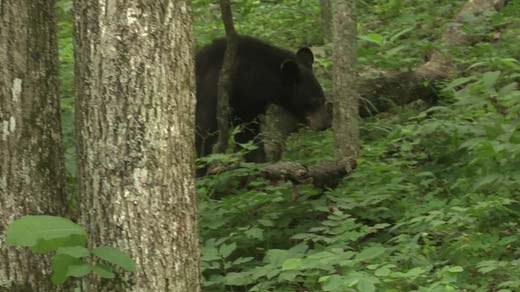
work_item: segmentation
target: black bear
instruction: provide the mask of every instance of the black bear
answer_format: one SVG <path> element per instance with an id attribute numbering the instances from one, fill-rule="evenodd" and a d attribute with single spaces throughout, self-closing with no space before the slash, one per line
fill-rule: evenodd
<path id="1" fill-rule="evenodd" d="M 328 121 L 323 90 L 313 74 L 312 67 L 315 58 L 309 48 L 301 48 L 295 54 L 287 50 L 276 47 L 255 38 L 246 36 L 238 36 L 238 47 L 230 97 L 231 118 L 234 124 L 248 124 L 235 138 L 237 142 L 244 143 L 253 139 L 259 134 L 259 124 L 254 120 L 260 115 L 265 113 L 267 106 L 272 103 L 279 105 L 303 122 L 316 129 L 323 129 Z M 198 157 L 210 154 L 213 146 L 216 142 L 218 129 L 216 120 L 217 104 L 217 84 L 226 46 L 226 40 L 222 38 L 214 41 L 199 51 L 196 56 L 196 86 L 197 94 L 196 117 L 196 148 Z M 257 154 L 246 159 L 251 160 L 262 161 L 263 153 L 261 142 Z"/>

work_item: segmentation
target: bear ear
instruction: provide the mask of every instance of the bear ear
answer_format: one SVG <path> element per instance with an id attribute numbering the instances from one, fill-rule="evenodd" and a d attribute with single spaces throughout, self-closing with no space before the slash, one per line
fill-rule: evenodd
<path id="1" fill-rule="evenodd" d="M 291 60 L 285 60 L 281 65 L 280 69 L 281 71 L 282 83 L 286 85 L 291 85 L 296 83 L 299 82 L 300 78 L 300 69 L 298 65 L 295 61 Z"/>
<path id="2" fill-rule="evenodd" d="M 311 50 L 307 47 L 303 47 L 298 50 L 296 54 L 298 61 L 299 61 L 307 67 L 312 68 L 312 65 L 314 61 L 314 56 Z"/>

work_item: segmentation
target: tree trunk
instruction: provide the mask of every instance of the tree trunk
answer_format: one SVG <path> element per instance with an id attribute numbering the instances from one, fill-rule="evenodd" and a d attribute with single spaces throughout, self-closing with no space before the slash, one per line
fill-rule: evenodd
<path id="1" fill-rule="evenodd" d="M 222 20 L 224 24 L 226 35 L 226 48 L 222 65 L 219 75 L 218 87 L 217 108 L 218 137 L 218 141 L 215 147 L 217 153 L 225 153 L 228 148 L 228 144 L 230 132 L 229 130 L 230 118 L 230 100 L 232 85 L 232 79 L 234 66 L 238 48 L 238 37 L 234 27 L 231 5 L 229 0 L 220 0 L 220 4 Z"/>
<path id="2" fill-rule="evenodd" d="M 62 215 L 66 205 L 64 159 L 61 135 L 58 90 L 58 55 L 54 9 L 54 0 L 5 0 L 0 2 L 0 291 L 56 291 L 56 287 L 51 284 L 49 272 L 50 264 L 47 258 L 40 255 L 34 255 L 26 249 L 16 249 L 5 245 L 6 226 L 18 217 L 31 214 Z"/>
<path id="3" fill-rule="evenodd" d="M 200 291 L 200 282 L 197 213 L 197 203 L 194 186 L 194 132 L 195 88 L 191 6 L 189 0 L 153 1 L 109 1 L 99 0 L 85 1 L 77 0 L 75 4 L 75 30 L 77 107 L 76 112 L 78 151 L 78 187 L 83 223 L 89 227 L 91 245 L 105 245 L 117 247 L 130 254 L 137 264 L 137 272 L 117 281 L 101 282 L 93 280 L 83 283 L 86 291 Z"/>
<path id="4" fill-rule="evenodd" d="M 333 120 L 332 124 L 335 138 L 336 157 L 339 159 L 347 157 L 356 158 L 359 154 L 359 132 L 358 95 L 356 89 L 356 37 L 357 33 L 356 20 L 356 1 L 331 0 L 332 20 L 333 52 L 333 94 L 332 98 L 333 108 Z"/>

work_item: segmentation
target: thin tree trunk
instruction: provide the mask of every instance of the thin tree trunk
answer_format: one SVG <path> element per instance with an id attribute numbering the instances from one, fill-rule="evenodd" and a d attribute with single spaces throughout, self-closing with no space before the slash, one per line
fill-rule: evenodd
<path id="1" fill-rule="evenodd" d="M 16 249 L 5 244 L 5 227 L 18 217 L 31 214 L 41 214 L 58 215 L 64 212 L 66 204 L 64 158 L 61 136 L 58 88 L 58 55 L 54 9 L 54 0 L 5 0 L 0 2 L 0 291 L 56 291 L 56 287 L 50 283 L 50 264 L 47 258 L 40 255 L 34 255 L 26 249 Z"/>
<path id="2" fill-rule="evenodd" d="M 335 139 L 336 157 L 339 159 L 347 157 L 356 158 L 359 154 L 359 133 L 358 94 L 356 90 L 356 37 L 357 33 L 356 20 L 356 1 L 331 0 L 332 20 L 333 50 L 333 95 L 332 99 L 333 105 L 333 128 Z"/>
<path id="3" fill-rule="evenodd" d="M 189 0 L 146 1 L 142 0 L 132 1 L 76 0 L 75 7 L 76 88 L 77 94 L 78 186 L 83 223 L 88 226 L 92 244 L 115 246 L 130 254 L 137 264 L 137 272 L 107 284 L 93 281 L 84 284 L 85 291 L 200 291 L 200 282 L 197 213 L 197 203 L 194 186 L 194 132 L 195 89 L 191 5 Z"/>
<path id="4" fill-rule="evenodd" d="M 216 145 L 216 153 L 223 153 L 228 149 L 230 116 L 230 104 L 229 104 L 232 86 L 232 79 L 234 66 L 238 48 L 238 37 L 233 24 L 233 19 L 231 5 L 229 0 L 220 0 L 221 13 L 223 22 L 225 27 L 226 37 L 226 48 L 222 65 L 219 75 L 218 88 L 217 111 L 218 135 L 218 141 Z"/>

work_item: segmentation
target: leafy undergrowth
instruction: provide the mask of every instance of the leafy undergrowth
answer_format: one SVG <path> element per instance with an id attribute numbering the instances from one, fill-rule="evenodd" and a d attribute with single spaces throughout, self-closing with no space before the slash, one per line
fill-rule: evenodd
<path id="1" fill-rule="evenodd" d="M 442 99 L 433 107 L 415 104 L 364 120 L 361 127 L 362 152 L 357 169 L 334 189 L 318 189 L 309 185 L 293 186 L 287 183 L 274 184 L 260 179 L 247 179 L 248 174 L 256 172 L 254 164 L 198 180 L 198 191 L 200 196 L 202 264 L 205 291 L 502 291 L 520 291 L 520 204 L 517 199 L 520 192 L 520 70 L 518 46 L 520 42 L 518 2 L 514 3 L 499 13 L 487 15 L 485 21 L 471 27 L 470 33 L 482 36 L 482 41 L 471 47 L 452 52 L 462 73 L 454 78 L 438 85 Z M 409 1 L 371 1 L 376 3 L 374 11 L 360 17 L 360 26 L 374 31 L 367 39 L 371 42 L 400 29 L 405 29 L 410 18 L 426 18 L 425 26 L 434 26 L 438 21 L 446 22 L 460 2 L 440 5 L 446 15 L 434 15 L 432 19 L 424 14 L 424 8 L 440 1 L 426 1 L 414 8 Z M 317 133 L 304 129 L 290 137 L 284 158 L 310 164 L 333 157 L 333 137 L 330 131 Z M 425 46 L 407 47 L 422 42 L 419 32 L 409 30 L 410 35 L 404 43 L 394 40 L 411 57 L 401 59 L 387 55 L 389 42 L 373 49 L 380 60 L 370 58 L 371 65 L 360 59 L 361 64 L 389 68 L 417 63 L 416 57 Z M 403 5 L 400 9 L 384 8 L 383 2 Z M 494 38 L 496 27 L 500 27 L 500 38 Z M 439 36 L 437 30 L 430 35 Z"/>
<path id="2" fill-rule="evenodd" d="M 287 183 L 275 185 L 260 179 L 245 181 L 244 177 L 253 172 L 254 168 L 242 168 L 205 178 L 198 183 L 201 200 L 201 228 L 203 269 L 207 291 L 516 291 L 520 288 L 519 233 L 520 205 L 517 200 L 520 189 L 520 123 L 516 116 L 520 109 L 520 92 L 509 82 L 511 75 L 491 71 L 474 75 L 475 79 L 459 90 L 448 90 L 458 79 L 447 85 L 447 92 L 454 100 L 453 104 L 436 106 L 402 120 L 393 116 L 382 119 L 374 118 L 364 123 L 362 132 L 371 139 L 364 142 L 358 168 L 335 189 L 322 190 L 306 185 L 295 188 Z M 288 157 L 308 164 L 327 158 L 332 151 L 331 132 L 309 134 L 303 131 L 290 141 Z M 500 114 L 488 99 L 495 94 L 500 104 L 508 105 L 508 113 Z"/>

